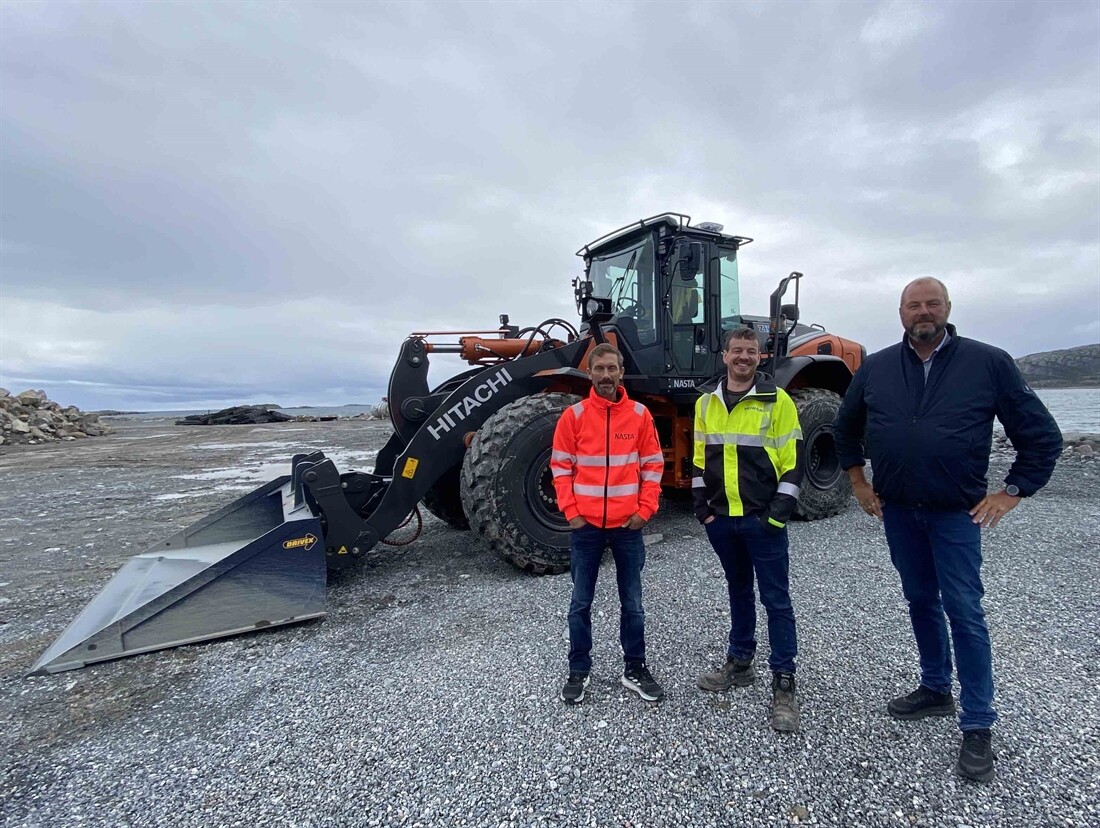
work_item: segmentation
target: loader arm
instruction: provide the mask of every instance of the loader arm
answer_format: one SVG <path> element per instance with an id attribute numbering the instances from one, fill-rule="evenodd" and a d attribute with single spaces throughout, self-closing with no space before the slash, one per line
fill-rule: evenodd
<path id="1" fill-rule="evenodd" d="M 374 473 L 340 474 L 331 459 L 304 459 L 294 469 L 322 520 L 327 566 L 331 571 L 348 568 L 400 525 L 439 478 L 464 458 L 468 436 L 479 429 L 489 417 L 511 402 L 543 390 L 579 364 L 590 343 L 587 337 L 563 346 L 494 365 L 475 373 L 447 394 L 429 394 L 426 380 L 427 360 L 421 340 L 407 339 L 390 380 L 390 407 L 394 414 L 395 432 L 378 456 Z M 393 392 L 412 393 L 399 399 Z"/>

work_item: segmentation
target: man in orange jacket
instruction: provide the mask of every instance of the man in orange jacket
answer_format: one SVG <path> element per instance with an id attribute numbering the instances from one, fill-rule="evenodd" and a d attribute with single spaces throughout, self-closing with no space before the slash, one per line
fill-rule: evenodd
<path id="1" fill-rule="evenodd" d="M 609 546 L 614 556 L 621 610 L 620 638 L 625 664 L 622 684 L 647 701 L 659 701 L 665 694 L 646 666 L 641 574 L 646 559 L 641 527 L 657 512 L 664 461 L 651 413 L 640 403 L 630 400 L 622 385 L 623 357 L 615 347 L 605 343 L 596 346 L 588 355 L 588 373 L 593 385 L 589 397 L 564 411 L 556 427 L 550 463 L 559 506 L 571 527 L 571 573 L 573 588 L 568 620 L 570 637 L 569 676 L 559 696 L 569 705 L 581 702 L 589 682 L 592 643 L 591 610 L 600 563 L 605 548 Z"/>

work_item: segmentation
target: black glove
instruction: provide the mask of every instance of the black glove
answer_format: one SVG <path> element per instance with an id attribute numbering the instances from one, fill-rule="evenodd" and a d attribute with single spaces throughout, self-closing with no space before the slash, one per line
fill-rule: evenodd
<path id="1" fill-rule="evenodd" d="M 781 533 L 785 528 L 785 524 L 777 526 L 770 521 L 768 512 L 763 512 L 758 515 L 758 519 L 763 529 L 769 534 L 776 535 Z"/>

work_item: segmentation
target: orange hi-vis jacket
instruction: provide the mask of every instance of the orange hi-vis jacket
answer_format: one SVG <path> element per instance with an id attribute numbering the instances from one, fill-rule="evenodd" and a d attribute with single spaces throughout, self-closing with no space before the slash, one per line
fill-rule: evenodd
<path id="1" fill-rule="evenodd" d="M 550 464 L 560 509 L 569 521 L 580 516 L 590 524 L 602 528 L 619 528 L 635 513 L 647 521 L 657 512 L 664 465 L 664 459 L 651 413 L 643 404 L 630 400 L 624 388 L 619 387 L 619 400 L 612 403 L 591 390 L 587 399 L 578 402 L 562 413 L 556 427 Z"/>

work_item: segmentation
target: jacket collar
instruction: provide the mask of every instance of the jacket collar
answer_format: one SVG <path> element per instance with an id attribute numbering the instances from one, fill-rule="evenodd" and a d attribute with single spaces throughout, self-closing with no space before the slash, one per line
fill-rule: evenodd
<path id="1" fill-rule="evenodd" d="M 588 400 L 598 408 L 619 408 L 628 404 L 630 398 L 627 393 L 625 386 L 619 386 L 618 393 L 618 399 L 614 402 L 609 401 L 597 394 L 594 388 L 590 389 Z"/>
<path id="2" fill-rule="evenodd" d="M 756 397 L 768 401 L 774 401 L 777 395 L 777 388 L 773 379 L 767 374 L 758 371 L 755 375 L 754 384 L 745 395 L 745 397 Z M 701 393 L 714 395 L 725 405 L 723 390 L 727 375 L 724 373 L 715 379 L 710 380 L 697 387 Z"/>

